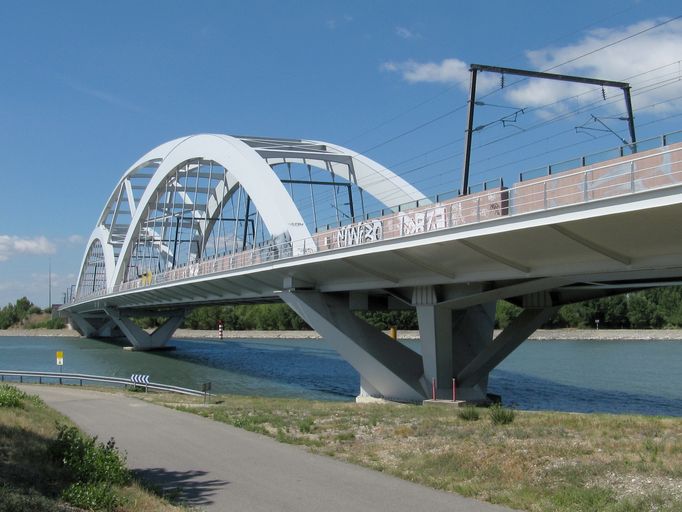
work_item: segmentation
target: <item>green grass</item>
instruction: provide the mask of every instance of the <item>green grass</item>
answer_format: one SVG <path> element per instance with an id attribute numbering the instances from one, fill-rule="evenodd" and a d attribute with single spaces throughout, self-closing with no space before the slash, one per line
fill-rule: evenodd
<path id="1" fill-rule="evenodd" d="M 75 512 L 79 510 L 114 510 L 124 512 L 141 510 L 157 512 L 175 511 L 180 509 L 153 495 L 136 482 L 127 483 L 128 472 L 113 445 L 98 443 L 78 431 L 67 419 L 48 407 L 37 396 L 29 395 L 11 386 L 2 385 L 0 389 L 0 397 L 11 397 L 11 406 L 0 406 L 0 512 Z M 74 509 L 68 502 L 81 507 Z"/>
<path id="2" fill-rule="evenodd" d="M 236 396 L 215 397 L 222 403 L 199 407 L 201 399 L 189 399 L 180 406 L 177 395 L 150 395 L 145 398 L 270 436 L 282 442 L 304 445 L 312 451 L 388 473 L 413 482 L 522 510 L 571 512 L 590 511 L 624 512 L 639 511 L 682 512 L 682 419 L 674 418 L 617 415 L 528 412 L 505 409 L 454 409 L 405 405 L 357 404 Z M 470 421 L 475 414 L 488 416 L 489 421 Z"/>
<path id="3" fill-rule="evenodd" d="M 493 424 L 498 425 L 506 425 L 511 423 L 514 421 L 515 415 L 514 410 L 503 407 L 499 404 L 492 404 L 488 410 L 490 419 Z"/>
<path id="4" fill-rule="evenodd" d="M 457 414 L 459 418 L 465 421 L 476 421 L 480 419 L 480 414 L 477 408 L 473 405 L 468 404 L 459 409 Z"/>

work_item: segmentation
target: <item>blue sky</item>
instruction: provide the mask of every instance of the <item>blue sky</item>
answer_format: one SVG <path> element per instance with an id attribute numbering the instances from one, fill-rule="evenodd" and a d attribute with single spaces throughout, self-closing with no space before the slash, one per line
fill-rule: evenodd
<path id="1" fill-rule="evenodd" d="M 59 302 L 63 290 L 76 280 L 86 241 L 109 194 L 126 168 L 146 151 L 167 140 L 192 133 L 211 132 L 322 139 L 366 153 L 429 194 L 458 188 L 470 62 L 631 81 L 639 139 L 682 129 L 682 20 L 665 21 L 682 14 L 679 2 L 659 0 L 546 2 L 366 1 L 241 1 L 149 2 L 3 1 L 0 5 L 0 141 L 3 200 L 0 207 L 0 305 L 25 295 L 43 307 L 47 304 L 47 261 L 53 262 L 53 302 Z M 618 133 L 626 137 L 625 124 L 617 119 L 623 107 L 616 91 L 605 91 L 608 100 L 600 100 L 602 91 L 568 84 L 507 81 L 501 90 L 499 76 L 483 73 L 479 88 L 488 106 L 478 108 L 476 125 L 488 125 L 475 136 L 471 183 L 500 176 L 510 181 L 522 170 L 619 144 L 615 134 L 574 128 L 594 128 L 590 115 L 596 115 Z M 515 127 L 498 120 L 518 111 Z"/>

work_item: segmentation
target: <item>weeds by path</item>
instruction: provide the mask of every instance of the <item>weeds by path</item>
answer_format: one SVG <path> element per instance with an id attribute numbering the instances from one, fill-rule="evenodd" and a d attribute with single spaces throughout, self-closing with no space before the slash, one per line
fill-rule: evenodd
<path id="1" fill-rule="evenodd" d="M 365 466 L 432 487 L 527 511 L 601 512 L 682 511 L 682 419 L 619 415 L 522 412 L 505 409 L 456 409 L 403 405 L 365 405 L 285 399 L 224 396 L 213 398 L 221 403 L 204 406 L 197 400 L 178 403 L 178 396 L 150 395 L 147 399 L 273 437 L 283 442 L 307 446 L 311 451 Z M 482 421 L 470 421 L 477 414 Z"/>

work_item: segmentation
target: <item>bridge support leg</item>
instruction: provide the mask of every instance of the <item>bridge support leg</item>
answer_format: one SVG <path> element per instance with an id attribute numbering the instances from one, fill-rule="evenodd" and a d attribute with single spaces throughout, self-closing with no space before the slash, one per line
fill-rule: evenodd
<path id="1" fill-rule="evenodd" d="M 361 374 L 362 393 L 378 398 L 404 402 L 421 402 L 427 395 L 427 385 L 423 378 L 422 360 L 418 354 L 387 336 L 358 317 L 351 311 L 348 293 L 331 294 L 305 290 L 286 290 L 281 293 L 281 298 L 310 325 L 347 361 Z"/>
<path id="2" fill-rule="evenodd" d="M 175 331 L 181 324 L 185 317 L 185 311 L 175 311 L 164 313 L 170 315 L 168 319 L 152 333 L 148 333 L 137 325 L 129 318 L 122 316 L 119 310 L 114 308 L 106 308 L 105 311 L 131 344 L 134 350 L 153 350 L 163 348 L 167 342 Z"/>
<path id="3" fill-rule="evenodd" d="M 89 338 L 114 338 L 122 336 L 115 323 L 110 318 L 105 316 L 89 317 L 74 313 L 69 313 L 69 320 L 73 328 L 79 332 L 83 336 Z"/>
<path id="4" fill-rule="evenodd" d="M 69 316 L 70 321 L 75 330 L 76 330 L 83 336 L 87 338 L 94 337 L 98 331 L 98 329 L 91 320 L 81 315 L 71 312 Z"/>
<path id="5" fill-rule="evenodd" d="M 508 327 L 501 332 L 492 342 L 487 345 L 457 373 L 457 380 L 464 389 L 474 386 L 488 376 L 489 372 L 501 362 L 546 321 L 550 318 L 558 307 L 545 307 L 543 308 L 524 309 L 520 316 L 513 320 Z"/>
<path id="6" fill-rule="evenodd" d="M 456 379 L 458 399 L 483 402 L 487 400 L 488 373 L 524 341 L 555 312 L 556 308 L 548 303 L 527 308 L 501 333 L 494 340 L 495 301 L 457 309 L 448 307 L 447 303 L 439 302 L 435 287 L 426 286 L 414 288 L 412 302 L 417 311 L 421 342 L 425 380 L 436 383 L 436 398 L 452 400 L 452 378 Z"/>

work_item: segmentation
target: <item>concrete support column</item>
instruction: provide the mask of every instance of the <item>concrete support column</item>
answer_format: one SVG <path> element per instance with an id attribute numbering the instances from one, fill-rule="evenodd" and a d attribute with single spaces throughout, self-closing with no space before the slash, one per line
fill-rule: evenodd
<path id="1" fill-rule="evenodd" d="M 436 399 L 452 399 L 452 379 L 492 341 L 495 316 L 495 301 L 454 310 L 446 305 L 440 304 L 436 288 L 432 286 L 414 287 L 412 301 L 417 311 L 425 378 L 430 387 L 435 379 L 436 387 Z M 467 388 L 458 384 L 458 398 L 471 400 L 486 400 L 487 388 L 487 374 Z"/>
<path id="2" fill-rule="evenodd" d="M 494 332 L 496 301 L 494 301 L 469 307 L 464 310 L 453 310 L 453 332 L 452 336 L 453 350 L 453 377 L 457 378 L 459 398 L 470 400 L 487 400 L 488 373 L 482 375 L 478 381 L 466 384 L 460 381 L 458 376 L 461 370 L 480 354 L 492 343 Z M 451 398 L 451 378 L 449 384 L 449 394 Z"/>
<path id="3" fill-rule="evenodd" d="M 422 358 L 425 379 L 429 387 L 428 395 L 431 399 L 432 391 L 432 384 L 435 378 L 437 391 L 436 398 L 444 398 L 453 374 L 453 347 L 452 338 L 453 318 L 452 311 L 446 307 L 438 306 L 438 298 L 434 286 L 414 287 L 412 302 L 416 309 L 420 334 Z"/>
<path id="4" fill-rule="evenodd" d="M 83 337 L 89 338 L 96 337 L 97 331 L 98 333 L 98 328 L 95 322 L 96 319 L 90 319 L 76 313 L 70 312 L 69 317 L 71 323 L 75 330 L 79 332 Z"/>
<path id="5" fill-rule="evenodd" d="M 422 359 L 420 355 L 382 333 L 359 318 L 350 310 L 348 293 L 328 294 L 307 290 L 286 290 L 281 293 L 281 298 L 310 325 L 347 361 L 361 374 L 362 393 L 378 398 L 404 402 L 421 402 L 427 395 L 427 385 L 423 378 L 423 370 Z"/>
<path id="6" fill-rule="evenodd" d="M 133 322 L 132 320 L 121 315 L 119 310 L 115 308 L 106 308 L 105 311 L 131 344 L 135 350 L 152 350 L 164 347 L 167 342 L 175 331 L 181 324 L 185 317 L 185 311 L 175 311 L 164 313 L 170 315 L 168 319 L 152 333 L 148 333 Z"/>

